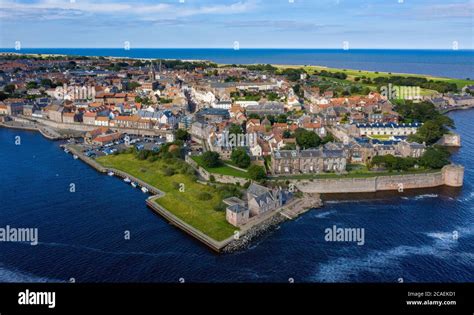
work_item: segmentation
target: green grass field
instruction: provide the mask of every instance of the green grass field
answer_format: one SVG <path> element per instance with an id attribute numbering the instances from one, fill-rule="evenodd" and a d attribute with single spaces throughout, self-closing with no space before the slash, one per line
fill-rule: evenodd
<path id="1" fill-rule="evenodd" d="M 104 166 L 114 168 L 128 173 L 152 185 L 165 192 L 165 196 L 156 200 L 158 203 L 179 218 L 214 239 L 220 241 L 232 236 L 236 228 L 228 223 L 225 218 L 225 211 L 218 211 L 214 210 L 214 206 L 218 205 L 222 200 L 215 188 L 197 183 L 188 175 L 177 173 L 171 176 L 165 176 L 163 172 L 163 168 L 173 168 L 176 172 L 184 165 L 188 165 L 184 161 L 176 160 L 173 164 L 158 160 L 154 162 L 144 161 L 136 159 L 133 154 L 122 154 L 118 155 L 110 155 L 97 158 L 97 161 Z M 212 195 L 212 199 L 203 201 L 198 197 L 202 192 L 206 192 Z M 180 192 L 176 185 L 184 184 L 184 192 Z"/>
<path id="2" fill-rule="evenodd" d="M 223 163 L 219 166 L 214 168 L 210 168 L 204 167 L 202 160 L 202 156 L 193 156 L 192 158 L 198 165 L 202 167 L 210 173 L 223 175 L 227 175 L 237 177 L 248 179 L 250 179 L 249 174 L 246 172 L 241 171 L 224 164 Z"/>
<path id="3" fill-rule="evenodd" d="M 458 88 L 461 88 L 467 85 L 473 85 L 474 83 L 473 77 L 471 80 L 461 79 L 457 79 L 419 74 L 397 73 L 381 72 L 360 70 L 348 69 L 344 69 L 332 68 L 320 66 L 304 66 L 282 65 L 275 65 L 276 67 L 281 68 L 304 68 L 307 72 L 311 74 L 317 71 L 325 70 L 329 72 L 342 72 L 346 74 L 349 81 L 354 81 L 354 78 L 364 76 L 372 79 L 378 77 L 402 76 L 409 77 L 423 77 L 429 80 L 433 80 L 446 81 L 457 84 Z"/>

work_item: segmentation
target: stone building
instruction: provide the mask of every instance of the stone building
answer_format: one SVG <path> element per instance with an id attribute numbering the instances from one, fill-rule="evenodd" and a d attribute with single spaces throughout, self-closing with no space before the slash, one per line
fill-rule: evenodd
<path id="1" fill-rule="evenodd" d="M 282 103 L 276 102 L 270 102 L 266 103 L 257 105 L 251 105 L 246 107 L 246 115 L 255 114 L 262 116 L 271 115 L 276 115 L 283 114 L 284 112 L 284 106 Z"/>
<path id="2" fill-rule="evenodd" d="M 237 227 L 247 224 L 252 219 L 269 212 L 280 208 L 288 197 L 284 195 L 283 191 L 281 189 L 273 188 L 273 189 L 253 183 L 247 188 L 246 201 L 236 197 L 232 197 L 224 199 L 223 202 L 228 205 L 226 209 L 226 220 L 231 224 Z"/>
<path id="3" fill-rule="evenodd" d="M 249 209 L 243 205 L 239 204 L 233 204 L 235 205 L 228 206 L 226 209 L 226 220 L 231 224 L 234 226 L 238 227 L 244 225 L 248 222 L 250 214 Z"/>
<path id="4" fill-rule="evenodd" d="M 8 115 L 8 109 L 6 104 L 0 102 L 0 115 Z"/>
<path id="5" fill-rule="evenodd" d="M 354 124 L 357 132 L 356 136 L 407 136 L 416 133 L 418 128 L 421 127 L 421 123 L 409 123 L 405 124 L 389 123 L 368 123 L 364 124 Z"/>
<path id="6" fill-rule="evenodd" d="M 400 141 L 397 145 L 397 150 L 399 154 L 403 157 L 409 157 L 418 158 L 422 156 L 426 150 L 426 145 L 413 142 Z"/>
<path id="7" fill-rule="evenodd" d="M 359 164 L 364 164 L 371 160 L 371 158 L 375 155 L 375 151 L 372 144 L 367 142 L 359 142 L 353 141 L 347 145 L 349 158 L 350 158 L 350 163 Z"/>
<path id="8" fill-rule="evenodd" d="M 95 125 L 96 117 L 97 117 L 97 113 L 93 112 L 86 112 L 83 116 L 83 123 L 87 125 Z"/>
<path id="9" fill-rule="evenodd" d="M 48 110 L 48 116 L 50 120 L 57 122 L 61 122 L 63 121 L 63 117 L 64 107 L 63 107 L 59 105 L 50 105 L 49 109 Z"/>
<path id="10" fill-rule="evenodd" d="M 72 112 L 66 112 L 68 113 L 63 113 L 63 122 L 66 123 L 73 123 L 75 122 L 75 118 L 76 114 Z"/>
<path id="11" fill-rule="evenodd" d="M 375 151 L 375 155 L 381 156 L 388 155 L 397 155 L 398 152 L 396 144 L 393 143 L 389 141 L 384 141 L 386 142 L 374 144 L 373 146 Z"/>
<path id="12" fill-rule="evenodd" d="M 282 206 L 282 194 L 281 190 L 277 189 L 272 189 L 253 183 L 252 183 L 247 190 L 247 194 L 248 206 L 251 216 L 255 216 L 260 215 L 267 212 L 272 211 Z"/>
<path id="13" fill-rule="evenodd" d="M 23 108 L 23 115 L 28 116 L 32 116 L 34 110 L 34 106 L 32 105 L 24 105 Z"/>
<path id="14" fill-rule="evenodd" d="M 24 104 L 21 102 L 6 102 L 7 109 L 8 115 L 14 116 L 19 115 L 21 115 L 23 112 L 23 108 Z"/>
<path id="15" fill-rule="evenodd" d="M 347 160 L 345 150 L 341 149 L 331 150 L 320 148 L 319 149 L 297 150 L 282 150 L 273 152 L 272 157 L 272 172 L 275 174 L 288 174 L 334 172 L 338 173 L 345 172 Z"/>

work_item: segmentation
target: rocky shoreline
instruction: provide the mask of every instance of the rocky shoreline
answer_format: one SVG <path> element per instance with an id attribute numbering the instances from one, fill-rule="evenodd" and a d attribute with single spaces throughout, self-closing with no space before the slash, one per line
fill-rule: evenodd
<path id="1" fill-rule="evenodd" d="M 241 237 L 237 238 L 222 249 L 222 253 L 231 253 L 242 250 L 247 249 L 255 240 L 264 235 L 276 229 L 280 224 L 288 219 L 279 213 L 278 213 L 257 225 L 251 228 Z"/>
<path id="2" fill-rule="evenodd" d="M 271 217 L 245 231 L 245 234 L 234 240 L 222 249 L 222 253 L 230 253 L 246 249 L 259 238 L 269 233 L 277 228 L 282 223 L 288 220 L 293 219 L 310 210 L 319 208 L 323 205 L 319 194 L 304 194 L 302 198 L 298 198 L 286 205 Z"/>

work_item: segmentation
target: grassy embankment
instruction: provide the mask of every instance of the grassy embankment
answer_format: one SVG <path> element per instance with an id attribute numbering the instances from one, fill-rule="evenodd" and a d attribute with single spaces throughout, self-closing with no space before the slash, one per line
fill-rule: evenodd
<path id="1" fill-rule="evenodd" d="M 175 160 L 174 164 L 159 159 L 153 162 L 145 160 L 137 160 L 133 154 L 121 154 L 119 155 L 110 155 L 97 158 L 97 162 L 106 167 L 114 168 L 123 171 L 152 185 L 164 192 L 165 196 L 156 200 L 157 203 L 182 220 L 214 239 L 220 241 L 232 236 L 236 228 L 229 224 L 225 218 L 225 211 L 217 211 L 213 208 L 221 203 L 222 199 L 216 188 L 198 183 L 190 176 L 178 172 L 185 162 L 180 160 Z M 165 168 L 172 168 L 177 172 L 171 176 L 166 176 L 164 172 Z M 213 198 L 209 200 L 200 200 L 201 193 L 209 193 Z M 184 184 L 184 192 L 180 192 L 179 187 L 180 184 Z"/>

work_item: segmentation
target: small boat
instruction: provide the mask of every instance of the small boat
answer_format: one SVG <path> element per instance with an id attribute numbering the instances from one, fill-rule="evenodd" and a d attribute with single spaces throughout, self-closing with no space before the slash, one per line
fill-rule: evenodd
<path id="1" fill-rule="evenodd" d="M 129 177 L 123 179 L 123 181 L 127 183 L 130 183 L 132 181 L 128 178 Z"/>
<path id="2" fill-rule="evenodd" d="M 148 193 L 149 190 L 145 187 L 142 187 L 141 189 L 143 193 Z"/>
<path id="3" fill-rule="evenodd" d="M 109 176 L 114 176 L 115 174 L 111 171 L 110 171 L 106 174 Z"/>
<path id="4" fill-rule="evenodd" d="M 78 159 L 78 156 L 74 154 L 73 157 L 74 159 Z"/>
<path id="5" fill-rule="evenodd" d="M 131 182 L 131 186 L 135 188 L 137 187 L 137 184 L 135 182 Z"/>
<path id="6" fill-rule="evenodd" d="M 69 153 L 70 152 L 66 147 L 64 150 L 65 153 Z"/>

